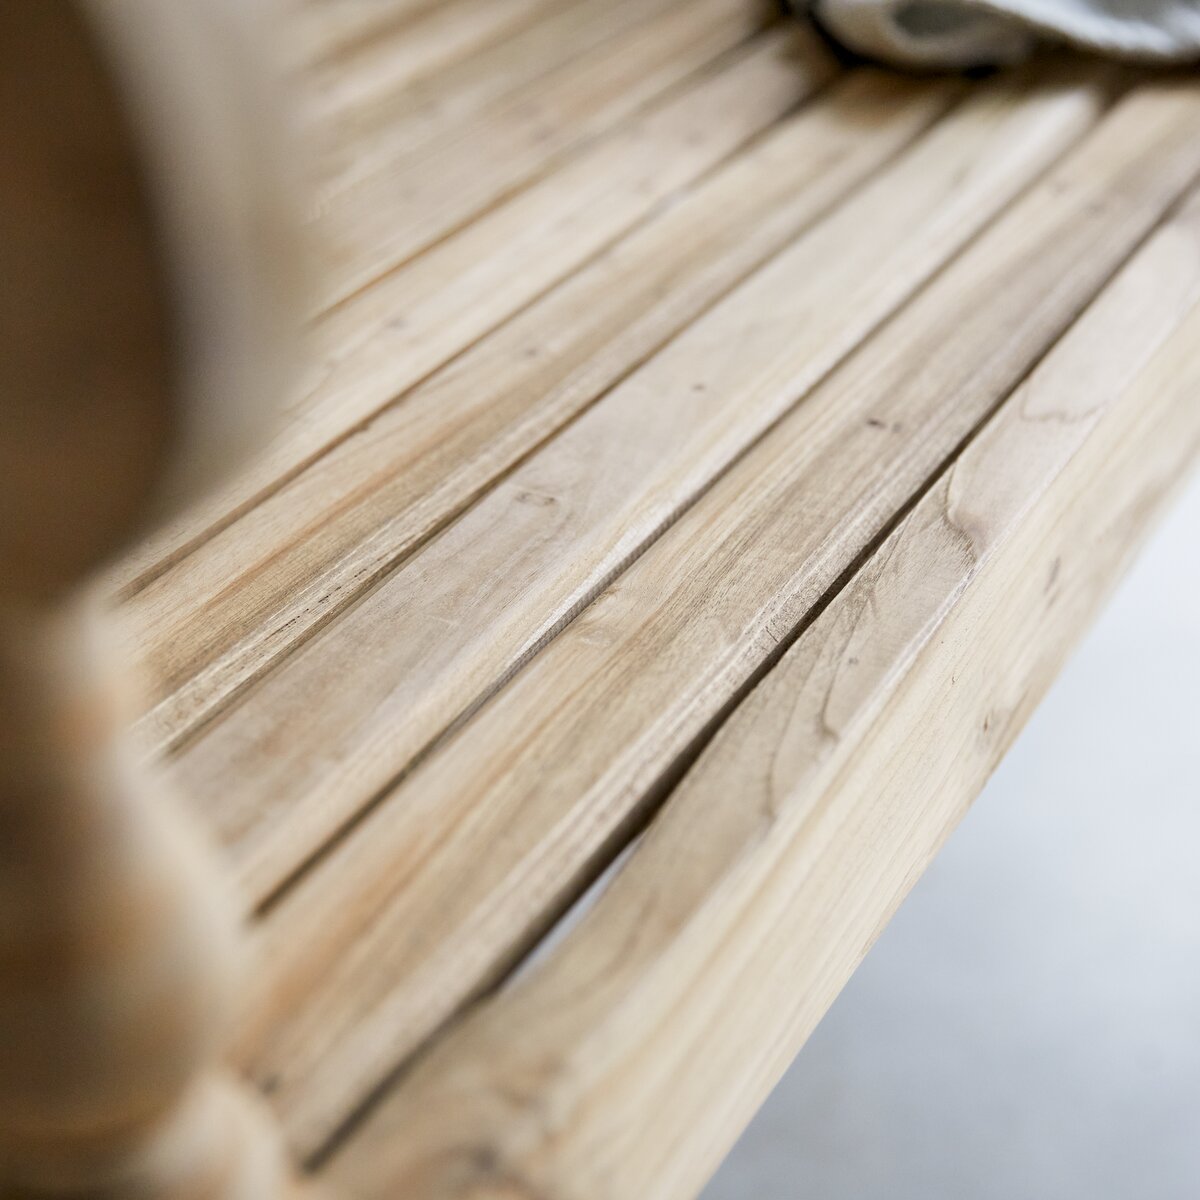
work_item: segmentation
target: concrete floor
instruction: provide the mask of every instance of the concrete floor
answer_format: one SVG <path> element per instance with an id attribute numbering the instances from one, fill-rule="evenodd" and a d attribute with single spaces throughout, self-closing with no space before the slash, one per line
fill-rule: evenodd
<path id="1" fill-rule="evenodd" d="M 914 892 L 704 1195 L 712 1200 L 1200 1200 L 1200 478 L 1193 481 L 962 826 Z"/>

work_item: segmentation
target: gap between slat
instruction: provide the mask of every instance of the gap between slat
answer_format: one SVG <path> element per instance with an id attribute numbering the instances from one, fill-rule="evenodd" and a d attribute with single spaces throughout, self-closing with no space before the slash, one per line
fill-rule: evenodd
<path id="1" fill-rule="evenodd" d="M 502 696 L 503 704 L 491 704 L 470 727 L 471 739 L 464 742 L 462 734 L 438 755 L 435 769 L 422 769 L 420 791 L 410 787 L 389 806 L 388 823 L 372 822 L 370 832 L 355 838 L 355 855 L 340 854 L 316 890 L 306 884 L 298 906 L 289 898 L 285 923 L 275 924 L 272 948 L 284 953 L 290 944 L 303 954 L 309 947 L 293 940 L 287 930 L 303 928 L 307 940 L 325 923 L 321 936 L 349 945 L 340 930 L 343 919 L 360 920 L 347 909 L 348 897 L 331 906 L 330 880 L 338 890 L 342 877 L 356 887 L 371 887 L 376 867 L 388 864 L 378 886 L 395 887 L 394 879 L 405 879 L 406 863 L 392 856 L 397 837 L 406 838 L 415 821 L 427 828 L 426 817 L 439 811 L 438 806 L 473 795 L 475 784 L 495 780 L 486 806 L 463 813 L 462 820 L 471 823 L 464 842 L 455 826 L 456 853 L 465 853 L 480 832 L 474 823 L 507 820 L 510 803 L 521 813 L 527 834 L 538 814 L 554 797 L 543 786 L 548 763 L 541 756 L 511 758 L 527 738 L 540 735 L 541 723 L 529 729 L 525 722 L 535 719 L 528 705 L 540 705 L 551 732 L 546 735 L 545 754 L 562 740 L 555 764 L 570 768 L 556 784 L 560 801 L 576 797 L 599 806 L 595 814 L 569 807 L 559 813 L 555 827 L 539 831 L 536 851 L 522 852 L 518 841 L 510 852 L 526 856 L 503 867 L 503 878 L 489 887 L 488 909 L 464 909 L 453 938 L 437 936 L 436 959 L 422 964 L 416 978 L 422 989 L 414 993 L 367 996 L 356 987 L 344 992 L 352 977 L 325 964 L 317 991 L 306 997 L 297 992 L 288 1005 L 308 1000 L 321 1015 L 322 1040 L 340 1036 L 334 1027 L 336 1010 L 327 1006 L 334 998 L 322 992 L 327 982 L 343 990 L 342 999 L 356 1009 L 362 1004 L 372 1006 L 346 1030 L 357 1049 L 344 1044 L 322 1070 L 308 1051 L 324 1052 L 312 1044 L 299 1063 L 296 1057 L 303 1044 L 289 1039 L 315 1036 L 304 1019 L 297 1023 L 272 1054 L 274 1064 L 263 1071 L 293 1073 L 288 1088 L 289 1103 L 301 1106 L 288 1121 L 302 1143 L 321 1124 L 317 1111 L 330 1109 L 339 1088 L 346 1087 L 364 1062 L 374 1072 L 382 1061 L 384 1041 L 412 1033 L 408 1017 L 396 1024 L 400 1010 L 415 1018 L 427 1004 L 453 1003 L 443 991 L 442 962 L 455 964 L 459 980 L 471 979 L 473 988 L 485 984 L 501 960 L 579 883 L 579 872 L 586 874 L 600 844 L 622 827 L 672 758 L 685 750 L 703 723 L 700 704 L 686 697 L 711 692 L 711 717 L 761 658 L 770 656 L 780 640 L 807 612 L 806 585 L 791 582 L 768 606 L 753 614 L 753 626 L 718 661 L 697 663 L 685 698 L 673 702 L 670 716 L 641 718 L 638 746 L 647 738 L 679 748 L 645 763 L 594 764 L 603 776 L 581 793 L 572 771 L 593 769 L 576 761 L 576 751 L 585 748 L 571 735 L 575 717 L 557 721 L 563 705 L 572 702 L 572 693 L 554 689 L 547 693 L 548 673 L 562 683 L 569 678 L 589 679 L 588 705 L 608 703 L 602 699 L 620 682 L 612 672 L 592 680 L 591 664 L 612 663 L 614 651 L 603 635 L 608 626 L 632 655 L 638 629 L 655 635 L 664 654 L 680 626 L 674 616 L 659 629 L 658 606 L 644 611 L 637 588 L 647 573 L 662 575 L 658 588 L 687 591 L 704 583 L 691 569 L 702 543 L 694 540 L 698 522 L 717 522 L 722 559 L 743 545 L 744 534 L 737 531 L 753 514 L 725 506 L 731 496 L 743 496 L 741 505 L 768 504 L 761 516 L 780 528 L 799 519 L 773 507 L 781 502 L 773 497 L 782 485 L 765 466 L 786 455 L 791 463 L 785 479 L 788 496 L 799 484 L 800 463 L 792 455 L 797 446 L 836 445 L 846 444 L 846 464 L 868 452 L 877 457 L 881 443 L 857 421 L 845 425 L 866 401 L 884 408 L 905 402 L 894 414 L 923 422 L 887 453 L 892 466 L 860 496 L 847 494 L 839 501 L 852 506 L 836 527 L 848 537 L 850 562 L 862 548 L 855 538 L 869 539 L 921 481 L 1016 383 L 1082 310 L 1175 201 L 1198 169 L 1192 135 L 1195 116 L 1190 94 L 1178 87 L 1159 97 L 1153 88 L 1137 94 L 1025 202 L 980 240 L 939 277 L 936 287 L 925 290 L 863 349 L 834 389 L 822 389 L 820 401 L 812 400 L 791 415 L 788 434 L 771 437 L 757 467 L 745 461 L 706 496 L 703 509 L 690 524 L 688 533 L 659 544 L 649 568 L 640 559 L 612 609 L 590 610 L 570 627 L 570 644 L 558 638 Z M 995 304 L 965 322 L 974 348 L 968 358 L 951 356 L 934 396 L 926 396 L 927 353 L 941 323 L 936 315 L 947 303 L 956 313 L 991 289 L 1000 289 Z M 401 933 L 394 920 L 416 918 L 403 904 L 393 917 L 349 936 L 355 956 L 381 974 L 375 982 L 393 990 L 398 981 L 384 951 Z M 800 553 L 812 587 L 825 589 L 846 567 L 832 547 L 818 547 L 818 561 L 812 562 L 806 548 L 792 548 L 788 562 Z M 444 864 L 440 853 L 416 894 L 431 903 L 451 874 L 464 886 L 470 882 L 457 874 L 453 852 Z M 645 690 L 639 684 L 638 703 L 653 702 L 657 687 L 677 684 L 664 659 Z M 698 615 L 678 637 L 694 648 L 702 646 L 708 624 L 697 624 Z M 900 398 L 876 394 L 874 377 L 882 370 L 900 391 Z M 621 738 L 631 710 L 617 715 L 605 706 L 606 718 L 622 717 L 605 732 Z M 992 349 L 996 334 L 995 321 L 1015 321 L 1018 327 Z M 556 828 L 572 828 L 573 845 L 564 856 Z M 814 538 L 831 536 L 804 516 L 810 528 L 804 537 L 804 547 Z M 939 432 L 941 439 L 951 442 L 936 454 L 925 438 Z M 853 413 L 841 416 L 842 402 L 852 395 L 858 398 Z M 524 785 L 542 779 L 537 798 L 525 797 Z M 629 608 L 631 629 L 619 633 L 620 613 Z M 413 938 L 429 936 L 428 926 L 408 924 Z M 900 354 L 907 371 L 897 380 L 892 360 Z M 893 469 L 912 476 L 911 485 L 895 483 Z M 835 484 L 827 465 L 821 487 L 826 490 Z M 754 547 L 760 566 L 766 566 L 765 545 Z M 500 939 L 493 938 L 491 925 L 498 921 L 504 927 Z M 508 835 L 497 830 L 496 850 L 502 850 Z M 1048 248 L 1062 245 L 1061 259 L 1047 255 Z M 618 769 L 621 780 L 630 771 L 628 785 L 608 776 Z M 429 859 L 421 852 L 415 860 L 423 871 Z M 494 758 L 493 749 L 507 744 L 511 749 Z M 299 1080 L 313 1091 L 300 1094 L 295 1089 Z M 1130 137 L 1132 127 L 1142 130 L 1142 141 Z M 369 1045 L 369 1063 L 358 1053 Z M 553 861 L 554 876 L 541 878 Z M 702 542 L 712 554 L 710 533 Z M 747 592 L 738 603 L 750 603 L 752 596 Z M 806 490 L 812 487 L 810 475 L 804 475 Z M 785 562 L 772 570 L 792 570 Z M 758 500 L 745 497 L 747 486 Z M 446 919 L 459 922 L 457 911 Z M 672 572 L 684 571 L 676 582 Z M 1037 277 L 1037 264 L 1046 278 Z M 473 897 L 460 903 L 477 904 Z M 306 1113 L 308 1103 L 318 1107 Z"/>

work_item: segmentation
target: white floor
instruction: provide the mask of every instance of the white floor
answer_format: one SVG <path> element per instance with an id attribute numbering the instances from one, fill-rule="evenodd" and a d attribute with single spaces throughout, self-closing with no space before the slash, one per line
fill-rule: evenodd
<path id="1" fill-rule="evenodd" d="M 919 885 L 709 1188 L 706 1200 L 1200 1200 L 1200 478 L 1188 488 L 963 825 Z"/>

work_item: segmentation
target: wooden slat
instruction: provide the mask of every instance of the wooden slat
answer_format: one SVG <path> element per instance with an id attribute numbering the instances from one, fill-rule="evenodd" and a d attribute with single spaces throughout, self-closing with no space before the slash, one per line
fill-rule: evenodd
<path id="1" fill-rule="evenodd" d="M 483 1004 L 434 1049 L 344 1147 L 327 1175 L 356 1196 L 427 1200 L 543 1196 L 564 1200 L 686 1199 L 695 1195 L 846 981 L 859 959 L 1012 741 L 1126 561 L 1165 496 L 1200 448 L 1200 309 L 1182 312 L 1200 299 L 1200 205 L 1158 236 L 939 480 L 731 719 L 683 782 L 598 906 L 550 957 L 509 990 Z"/>
<path id="2" fill-rule="evenodd" d="M 789 28 L 766 36 L 760 43 L 599 142 L 551 176 L 518 195 L 330 315 L 317 329 L 314 379 L 303 400 L 288 414 L 271 450 L 203 506 L 149 541 L 114 573 L 110 586 L 127 594 L 137 591 L 237 514 L 243 512 L 331 446 L 359 428 L 409 388 L 593 257 L 612 241 L 806 97 L 831 75 L 831 59 L 807 30 Z"/>
<path id="3" fill-rule="evenodd" d="M 363 43 L 374 40 L 426 13 L 444 0 L 294 0 L 286 6 L 282 21 L 297 65 L 305 66 L 347 53 Z"/>
<path id="4" fill-rule="evenodd" d="M 457 132 L 499 105 L 519 98 L 532 99 L 547 80 L 579 59 L 608 53 L 604 43 L 665 11 L 677 0 L 657 0 L 644 10 L 628 0 L 598 5 L 592 0 L 561 0 L 527 27 L 432 76 L 395 89 L 383 89 L 340 111 L 326 111 L 320 124 L 326 136 L 320 174 L 329 183 L 345 175 L 348 182 L 435 138 Z M 353 60 L 344 64 L 346 88 L 363 72 L 370 76 L 369 54 L 375 42 L 363 47 Z M 405 45 L 414 23 L 408 22 L 385 41 L 393 48 Z M 424 16 L 430 20 L 445 10 L 429 10 Z"/>
<path id="5" fill-rule="evenodd" d="M 326 131 L 331 140 L 337 135 L 339 121 L 350 122 L 364 110 L 390 99 L 396 108 L 395 96 L 421 79 L 445 78 L 449 69 L 503 41 L 563 4 L 565 0 L 443 0 L 399 27 L 393 36 L 371 38 L 358 52 L 313 64 L 304 74 L 309 121 L 333 127 Z"/>
<path id="6" fill-rule="evenodd" d="M 1027 89 L 1000 85 L 983 94 L 912 147 L 860 194 L 840 205 L 776 262 L 693 325 L 656 357 L 509 476 L 356 607 L 295 654 L 181 755 L 176 768 L 180 785 L 215 824 L 252 897 L 264 897 L 381 789 L 387 787 L 437 735 L 507 677 L 695 497 L 697 493 L 980 228 L 1094 116 L 1100 95 L 1085 85 L 1029 104 Z M 746 172 L 733 171 L 704 202 L 649 235 L 647 301 L 669 289 L 668 316 L 686 317 L 709 268 L 744 266 L 772 249 L 789 225 L 759 224 L 768 210 L 740 201 L 748 220 L 725 227 L 715 246 L 727 259 L 689 266 L 698 233 L 739 210 L 738 194 L 783 204 L 779 216 L 798 223 L 837 198 L 828 139 L 845 139 L 847 108 L 837 103 L 821 118 L 797 124 L 789 143 L 768 142 Z M 519 340 L 433 394 L 433 405 L 473 425 L 494 399 L 480 384 L 507 362 L 526 363 L 523 346 L 547 347 L 547 358 L 559 359 L 554 333 L 537 313 L 518 331 Z M 575 294 L 577 315 L 601 311 L 631 294 L 629 276 Z M 877 154 L 894 147 L 916 124 L 896 123 L 885 144 L 874 131 L 866 142 Z M 327 701 L 316 711 L 300 699 L 319 689 Z M 889 87 L 876 94 L 876 110 L 895 102 Z M 525 403 L 529 383 L 519 377 L 512 396 Z M 928 99 L 913 114 L 917 122 L 931 115 Z M 761 181 L 782 172 L 780 192 Z M 634 333 L 645 331 L 634 304 Z M 328 595 L 330 579 L 311 594 Z M 330 686 L 352 676 L 352 688 Z"/>
<path id="7" fill-rule="evenodd" d="M 458 732 L 447 739 L 270 911 L 261 933 L 263 999 L 245 1040 L 247 1064 L 273 1097 L 295 1143 L 305 1152 L 320 1146 L 361 1099 L 474 993 L 494 979 L 600 864 L 709 728 L 772 661 L 818 599 L 853 566 L 897 512 L 1056 339 L 1200 170 L 1200 95 L 1190 83 L 1139 88 L 1063 164 L 983 235 L 840 370 L 785 418 Z M 798 288 L 799 250 L 780 257 L 630 381 L 647 413 L 685 392 L 697 413 L 711 396 L 735 396 L 739 408 L 777 407 L 803 390 L 810 366 L 796 351 L 798 332 L 830 303 Z M 656 454 L 624 431 L 596 426 L 576 457 L 547 460 L 554 471 L 511 494 L 513 514 L 541 513 L 551 536 L 568 505 L 536 503 L 543 497 L 588 497 L 581 476 L 601 485 L 610 458 Z M 397 629 L 376 626 L 359 651 L 385 653 Z M 293 725 L 282 736 L 303 740 L 309 736 Z"/>
<path id="8" fill-rule="evenodd" d="M 605 36 L 598 47 L 491 106 L 463 126 L 447 129 L 439 111 L 420 145 L 401 141 L 399 155 L 389 152 L 391 139 L 356 137 L 349 175 L 323 203 L 336 208 L 321 228 L 319 271 L 324 301 L 340 302 L 444 237 L 546 169 L 559 155 L 610 127 L 763 27 L 760 6 L 739 0 L 620 0 L 612 4 L 582 6 L 602 16 Z M 608 24 L 617 25 L 620 12 L 637 16 L 619 36 L 608 36 Z M 362 146 L 378 142 L 369 153 Z"/>
<path id="9" fill-rule="evenodd" d="M 917 85 L 868 74 L 849 80 L 828 99 L 782 129 L 419 388 L 139 595 L 128 608 L 145 671 L 166 693 L 142 727 L 148 743 L 169 746 L 220 711 L 228 699 L 339 612 L 507 469 L 611 386 L 911 138 L 960 92 L 955 85 Z M 754 82 L 738 73 L 712 98 L 714 108 Z M 923 185 L 933 189 L 944 176 L 934 174 Z"/>

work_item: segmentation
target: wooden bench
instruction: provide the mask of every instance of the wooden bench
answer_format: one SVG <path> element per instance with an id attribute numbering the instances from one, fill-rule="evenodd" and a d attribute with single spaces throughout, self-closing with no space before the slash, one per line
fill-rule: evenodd
<path id="1" fill-rule="evenodd" d="M 301 185 L 311 339 L 274 434 L 234 473 L 128 549 L 87 594 L 146 682 L 132 734 L 219 855 L 252 954 L 227 1035 L 167 1005 L 156 1053 L 180 1064 L 158 1101 L 105 1143 L 102 1179 L 123 1180 L 174 1153 L 181 1120 L 203 1147 L 143 1194 L 182 1198 L 188 1171 L 214 1170 L 203 1196 L 265 1196 L 293 1188 L 367 1200 L 683 1200 L 698 1193 L 1015 737 L 1200 449 L 1200 82 L 1055 54 L 984 80 L 915 78 L 838 62 L 816 34 L 753 0 L 295 0 L 272 32 L 292 69 L 284 93 L 311 170 Z M 228 293 L 272 347 L 291 293 L 272 237 Z M 220 906 L 220 884 L 167 873 L 137 895 L 179 894 L 146 959 L 183 944 L 187 915 Z M 198 1077 L 256 1123 L 235 1149 L 189 1115 Z M 0 1062 L 0 1148 L 54 1147 L 10 1115 L 19 1088 Z M 38 656 L 0 676 L 4 721 L 18 730 Z M 257 210 L 216 211 L 216 229 L 286 228 L 286 195 Z M 182 979 L 226 978 L 234 951 L 224 944 L 199 948 Z M 90 1133 L 75 1177 L 12 1195 L 77 1195 L 99 1159 Z M 265 386 L 245 345 L 232 389 L 252 408 Z M 244 322 L 212 320 L 201 343 L 219 351 L 246 338 Z M 57 622 L 19 595 L 5 633 Z M 250 1161 L 273 1137 L 307 1180 Z M 91 913 L 101 934 L 137 908 L 112 881 L 115 912 Z M 66 709 L 109 677 L 85 660 Z M 24 779 L 23 744 L 0 746 L 0 767 Z M 62 862 L 27 884 L 53 893 Z M 273 143 L 247 136 L 243 166 Z M 85 761 L 116 735 L 85 741 Z"/>

